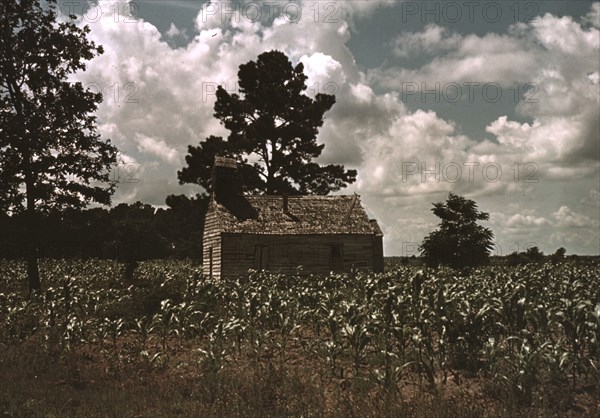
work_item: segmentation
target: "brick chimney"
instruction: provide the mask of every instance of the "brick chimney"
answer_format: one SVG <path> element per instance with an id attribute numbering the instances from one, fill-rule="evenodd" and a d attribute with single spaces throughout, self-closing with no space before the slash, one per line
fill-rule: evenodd
<path id="1" fill-rule="evenodd" d="M 248 219 L 257 219 L 258 215 L 257 211 L 247 200 L 242 191 L 242 182 L 238 175 L 238 165 L 235 159 L 224 157 L 216 156 L 212 171 L 211 181 L 213 190 L 212 195 L 213 200 L 222 205 L 228 210 L 240 221 Z"/>
<path id="2" fill-rule="evenodd" d="M 284 213 L 289 213 L 288 196 L 286 193 L 282 194 L 282 208 Z"/>
<path id="3" fill-rule="evenodd" d="M 215 200 L 220 203 L 224 203 L 232 201 L 236 196 L 240 196 L 242 194 L 240 184 L 237 178 L 237 163 L 235 159 L 217 156 L 216 155 L 212 171 L 211 181 L 213 190 L 212 195 Z"/>

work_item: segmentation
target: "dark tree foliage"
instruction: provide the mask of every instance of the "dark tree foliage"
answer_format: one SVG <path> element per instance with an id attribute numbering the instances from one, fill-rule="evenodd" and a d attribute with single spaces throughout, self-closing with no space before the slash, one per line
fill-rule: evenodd
<path id="1" fill-rule="evenodd" d="M 188 154 L 185 158 L 187 166 L 178 171 L 179 184 L 191 183 L 200 185 L 207 191 L 211 191 L 211 178 L 212 168 L 216 155 L 227 156 L 233 156 L 228 150 L 228 143 L 221 137 L 211 135 L 197 147 L 192 146 L 188 146 Z M 186 197 L 184 195 L 177 197 L 179 201 Z M 168 196 L 173 200 L 177 196 Z"/>
<path id="2" fill-rule="evenodd" d="M 96 119 L 93 115 L 102 96 L 86 89 L 80 84 L 66 81 L 70 74 L 85 69 L 85 61 L 103 52 L 101 47 L 87 40 L 88 27 L 80 28 L 74 24 L 74 15 L 64 22 L 57 21 L 56 0 L 13 0 L 0 2 L 0 210 L 16 214 L 25 213 L 29 246 L 28 251 L 28 275 L 30 291 L 40 288 L 35 234 L 40 223 L 36 223 L 37 215 L 67 208 L 80 208 L 91 202 L 109 204 L 115 185 L 109 181 L 109 169 L 116 161 L 116 149 L 107 141 L 102 141 L 96 130 Z"/>
<path id="3" fill-rule="evenodd" d="M 209 201 L 208 196 L 199 194 L 191 198 L 181 195 L 177 196 L 173 195 L 167 197 L 166 203 L 170 208 L 164 212 L 164 221 L 160 223 L 162 233 L 168 240 L 171 247 L 168 251 L 176 258 L 202 259 L 202 238 L 204 223 L 204 215 L 207 209 Z"/>
<path id="4" fill-rule="evenodd" d="M 558 263 L 564 260 L 565 259 L 566 249 L 563 247 L 561 247 L 557 249 L 554 254 L 552 254 L 550 258 L 553 263 Z"/>
<path id="5" fill-rule="evenodd" d="M 285 54 L 279 51 L 271 51 L 260 54 L 257 60 L 240 65 L 238 74 L 240 94 L 230 94 L 222 88 L 218 88 L 214 114 L 230 132 L 227 139 L 211 136 L 197 146 L 189 146 L 186 158 L 187 166 L 177 173 L 180 183 L 196 183 L 210 191 L 210 175 L 215 155 L 230 156 L 243 163 L 240 169 L 244 192 L 274 194 L 315 194 L 324 195 L 342 188 L 356 180 L 356 170 L 345 170 L 343 166 L 333 164 L 322 166 L 312 161 L 321 155 L 325 144 L 318 144 L 316 140 L 318 129 L 322 126 L 324 113 L 335 104 L 335 95 L 317 94 L 314 100 L 304 94 L 307 79 L 301 63 L 294 67 Z"/>
<path id="6" fill-rule="evenodd" d="M 127 262 L 160 258 L 164 255 L 168 243 L 166 239 L 158 233 L 157 215 L 158 210 L 152 206 L 138 201 L 132 204 L 119 204 L 110 211 L 112 221 L 113 233 L 113 247 L 117 248 L 117 259 Z"/>
<path id="7" fill-rule="evenodd" d="M 542 251 L 536 246 L 533 246 L 526 249 L 526 251 L 520 252 L 514 252 L 509 255 L 509 265 L 523 265 L 533 263 L 538 263 L 546 261 L 546 257 Z M 558 252 L 551 256 L 551 261 L 556 262 L 563 258 L 566 251 L 564 248 L 561 248 L 556 251 Z"/>
<path id="8" fill-rule="evenodd" d="M 113 259 L 129 263 L 151 259 L 176 258 L 185 258 L 200 259 L 202 254 L 202 235 L 203 217 L 198 215 L 204 211 L 208 201 L 207 198 L 181 199 L 177 197 L 167 199 L 171 207 L 164 209 L 158 209 L 144 203 L 120 204 L 108 210 L 103 208 L 92 208 L 84 210 L 72 209 L 44 214 L 40 214 L 36 240 L 39 257 L 67 259 L 76 258 L 96 258 Z M 26 214 L 17 214 L 10 216 L 0 213 L 0 258 L 15 259 L 25 259 L 27 253 Z"/>
<path id="9" fill-rule="evenodd" d="M 564 258 L 566 253 L 566 249 L 563 247 L 561 247 L 557 249 L 553 255 L 554 256 L 559 259 L 563 259 Z"/>
<path id="10" fill-rule="evenodd" d="M 537 246 L 533 246 L 533 247 L 528 248 L 525 253 L 526 257 L 535 262 L 542 261 L 544 258 L 544 254 Z"/>
<path id="11" fill-rule="evenodd" d="M 457 268 L 471 266 L 475 266 L 487 263 L 493 246 L 493 234 L 491 230 L 476 223 L 480 221 L 485 221 L 489 219 L 489 214 L 479 211 L 476 202 L 460 196 L 450 193 L 446 202 L 433 203 L 432 212 L 442 220 L 437 229 L 425 237 L 420 247 L 421 254 L 428 265 L 437 265 L 442 264 Z"/>

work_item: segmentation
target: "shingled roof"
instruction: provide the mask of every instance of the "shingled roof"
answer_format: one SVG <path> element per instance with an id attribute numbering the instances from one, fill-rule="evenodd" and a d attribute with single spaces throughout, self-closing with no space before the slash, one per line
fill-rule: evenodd
<path id="1" fill-rule="evenodd" d="M 369 234 L 382 235 L 381 231 L 375 220 L 370 220 L 361 204 L 358 195 L 338 195 L 334 196 L 288 196 L 288 212 L 283 211 L 283 196 L 243 196 L 249 204 L 255 211 L 257 215 L 250 219 L 237 217 L 223 205 L 213 200 L 210 208 L 215 211 L 221 231 L 234 233 L 271 234 L 281 235 L 290 234 Z"/>

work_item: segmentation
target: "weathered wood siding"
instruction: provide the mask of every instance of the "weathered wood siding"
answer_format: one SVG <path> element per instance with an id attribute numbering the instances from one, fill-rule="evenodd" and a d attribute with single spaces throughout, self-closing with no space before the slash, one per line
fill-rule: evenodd
<path id="1" fill-rule="evenodd" d="M 383 262 L 383 256 L 382 249 L 376 248 L 379 243 L 374 235 L 343 234 L 287 235 L 245 234 L 222 233 L 221 238 L 221 277 L 234 277 L 247 275 L 248 269 L 257 268 L 257 254 L 261 252 L 256 247 L 265 246 L 269 249 L 266 259 L 266 269 L 273 272 L 293 273 L 298 266 L 302 265 L 304 273 L 328 274 L 333 268 L 331 247 L 336 245 L 342 247 L 343 262 L 343 271 L 348 271 L 352 268 L 360 268 L 377 269 L 376 261 L 381 253 L 381 269 Z M 263 253 L 263 263 L 265 258 Z"/>
<path id="2" fill-rule="evenodd" d="M 213 208 L 209 205 L 205 219 L 203 239 L 203 274 L 207 276 L 212 275 L 213 278 L 219 279 L 221 274 L 222 251 L 221 250 L 221 233 L 216 214 Z M 211 267 L 211 254 L 212 256 L 212 270 Z"/>
<path id="3" fill-rule="evenodd" d="M 380 273 L 384 271 L 384 267 L 383 244 L 383 237 L 380 235 L 375 235 L 372 237 L 373 243 L 373 272 Z"/>

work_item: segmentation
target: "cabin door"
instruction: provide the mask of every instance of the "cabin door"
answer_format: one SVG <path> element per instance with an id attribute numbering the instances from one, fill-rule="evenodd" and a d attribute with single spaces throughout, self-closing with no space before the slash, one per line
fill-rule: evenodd
<path id="1" fill-rule="evenodd" d="M 340 244 L 330 245 L 330 270 L 336 272 L 343 271 L 343 246 Z"/>
<path id="2" fill-rule="evenodd" d="M 265 245 L 255 245 L 255 255 L 254 266 L 256 270 L 264 270 L 268 269 L 269 265 L 269 260 L 270 256 L 269 247 Z"/>

